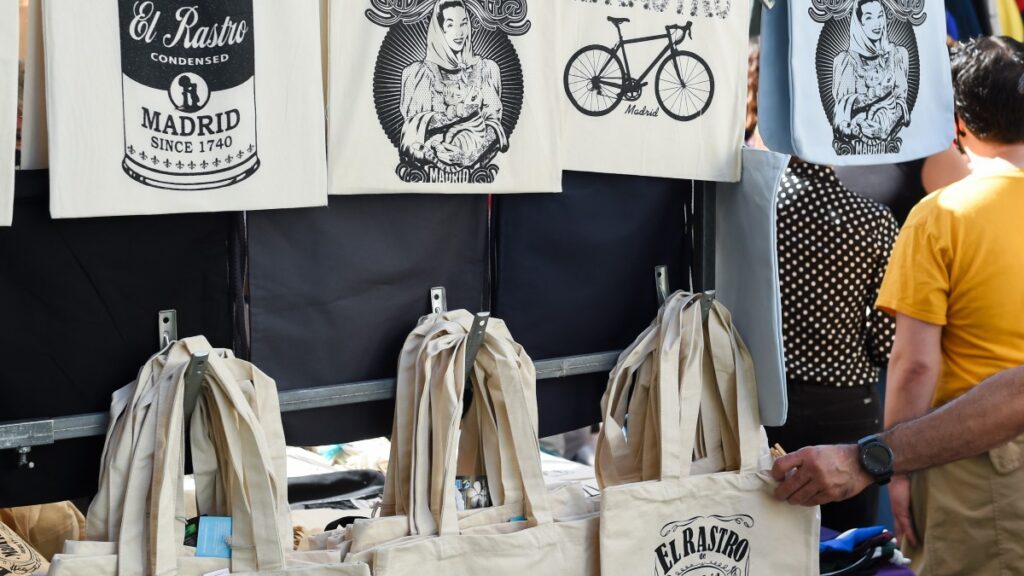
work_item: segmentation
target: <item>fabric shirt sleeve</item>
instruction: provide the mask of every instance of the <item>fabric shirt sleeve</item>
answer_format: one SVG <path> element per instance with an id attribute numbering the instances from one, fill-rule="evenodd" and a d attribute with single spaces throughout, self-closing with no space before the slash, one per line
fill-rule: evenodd
<path id="1" fill-rule="evenodd" d="M 931 324 L 945 325 L 950 285 L 951 254 L 948 222 L 937 210 L 936 202 L 930 197 L 915 208 L 897 239 L 876 303 L 876 307 L 892 315 L 900 313 Z"/>
<path id="2" fill-rule="evenodd" d="M 866 341 L 867 353 L 872 363 L 879 368 L 887 365 L 894 340 L 895 332 L 895 319 L 885 312 L 870 305 L 878 298 L 880 286 L 890 261 L 891 254 L 899 232 L 899 225 L 890 211 L 885 209 L 877 239 L 877 258 L 874 268 L 868 306 L 870 310 L 867 316 L 867 336 Z"/>

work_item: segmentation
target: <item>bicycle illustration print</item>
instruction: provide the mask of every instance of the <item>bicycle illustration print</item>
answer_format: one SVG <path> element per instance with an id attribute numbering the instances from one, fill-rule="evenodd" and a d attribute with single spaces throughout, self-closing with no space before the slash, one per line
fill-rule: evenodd
<path id="1" fill-rule="evenodd" d="M 577 110 L 589 116 L 601 116 L 611 113 L 623 100 L 636 101 L 641 97 L 644 88 L 648 86 L 647 78 L 657 65 L 655 92 L 660 107 L 672 118 L 679 121 L 691 121 L 703 115 L 710 107 L 714 94 L 714 76 L 706 61 L 695 53 L 678 48 L 688 37 L 692 40 L 692 20 L 684 25 L 666 25 L 664 34 L 628 39 L 623 37 L 622 25 L 629 22 L 628 18 L 609 17 L 608 21 L 617 29 L 618 41 L 614 46 L 592 45 L 581 48 L 568 60 L 564 75 L 564 88 L 569 99 Z M 666 45 L 639 77 L 633 77 L 626 49 L 628 45 L 666 40 Z"/>

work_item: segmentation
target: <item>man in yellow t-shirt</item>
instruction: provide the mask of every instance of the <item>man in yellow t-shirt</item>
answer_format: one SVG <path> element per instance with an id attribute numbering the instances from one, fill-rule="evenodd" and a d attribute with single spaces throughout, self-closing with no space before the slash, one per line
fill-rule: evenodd
<path id="1" fill-rule="evenodd" d="M 897 242 L 875 306 L 897 315 L 897 330 L 889 367 L 885 413 L 886 428 L 917 417 L 960 396 L 986 378 L 1004 369 L 1024 364 L 1024 45 L 1008 38 L 984 38 L 961 46 L 952 56 L 958 142 L 970 159 L 973 175 L 926 198 L 913 210 Z M 1016 441 L 981 455 L 913 475 L 893 477 L 890 492 L 897 531 L 920 576 L 1011 574 L 1024 574 L 1024 441 Z"/>

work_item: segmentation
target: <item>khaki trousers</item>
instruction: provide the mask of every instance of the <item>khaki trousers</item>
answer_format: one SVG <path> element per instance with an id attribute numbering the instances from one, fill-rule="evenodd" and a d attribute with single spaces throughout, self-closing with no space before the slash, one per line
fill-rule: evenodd
<path id="1" fill-rule="evenodd" d="M 1024 466 L 1006 467 L 1001 457 L 1012 444 L 992 452 L 915 474 L 912 481 L 912 514 L 918 535 L 924 544 L 916 549 L 906 547 L 905 552 L 913 561 L 913 568 L 919 576 L 1003 576 L 1024 575 Z M 993 461 L 1000 463 L 998 470 Z"/>

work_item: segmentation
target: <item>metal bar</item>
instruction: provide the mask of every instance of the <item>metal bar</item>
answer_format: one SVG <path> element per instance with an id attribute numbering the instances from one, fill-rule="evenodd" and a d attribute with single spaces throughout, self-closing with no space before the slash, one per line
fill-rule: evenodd
<path id="1" fill-rule="evenodd" d="M 697 227 L 696 225 L 694 243 L 696 244 L 694 268 L 694 291 L 701 292 L 714 289 L 716 269 L 716 208 L 715 187 L 714 183 L 706 182 L 694 182 L 695 207 Z"/>
<path id="2" fill-rule="evenodd" d="M 101 412 L 33 421 L 5 423 L 0 424 L 0 450 L 52 444 L 58 441 L 88 437 L 105 436 L 107 429 L 109 414 Z M 282 413 L 357 404 L 394 398 L 396 379 L 381 379 L 315 388 L 283 391 L 279 393 L 280 408 Z M 609 372 L 615 365 L 621 350 L 601 353 L 558 358 L 536 361 L 535 366 L 538 380 L 554 379 L 577 375 Z"/>

